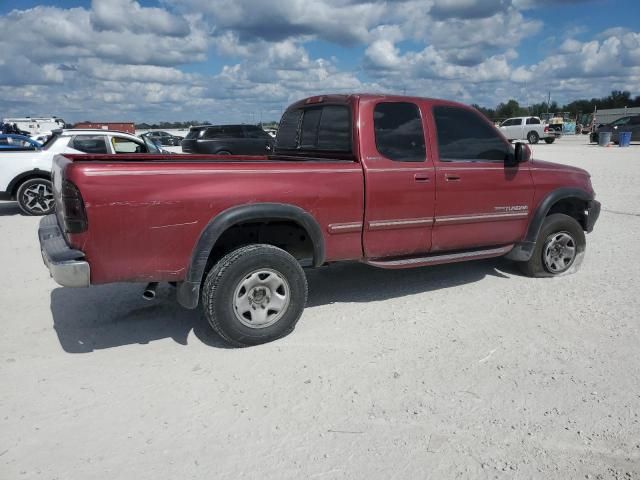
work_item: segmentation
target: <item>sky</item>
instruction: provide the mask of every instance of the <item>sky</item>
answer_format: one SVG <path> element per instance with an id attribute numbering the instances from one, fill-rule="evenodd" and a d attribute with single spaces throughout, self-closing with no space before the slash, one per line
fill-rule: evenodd
<path id="1" fill-rule="evenodd" d="M 285 106 L 303 97 L 328 93 L 380 92 L 442 98 L 490 107 L 513 98 L 523 105 L 545 101 L 548 93 L 560 104 L 579 98 L 603 97 L 613 90 L 629 90 L 633 96 L 640 95 L 640 0 L 257 0 L 20 0 L 0 0 L 0 117 L 55 115 L 73 123 L 81 120 L 153 122 L 194 120 L 227 123 L 278 120 Z"/>

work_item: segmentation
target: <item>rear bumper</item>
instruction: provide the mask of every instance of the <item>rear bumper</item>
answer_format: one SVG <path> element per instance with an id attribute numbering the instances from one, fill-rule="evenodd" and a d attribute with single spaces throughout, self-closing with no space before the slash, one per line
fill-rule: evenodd
<path id="1" fill-rule="evenodd" d="M 595 224 L 599 216 L 601 209 L 601 205 L 599 201 L 593 200 L 589 201 L 586 211 L 585 226 L 586 233 L 592 232 Z"/>
<path id="2" fill-rule="evenodd" d="M 56 215 L 49 215 L 42 218 L 38 232 L 42 257 L 44 262 L 53 278 L 58 284 L 68 287 L 85 287 L 90 285 L 90 268 L 89 263 L 85 260 L 83 252 L 73 249 L 68 246 L 64 237 L 58 225 Z"/>

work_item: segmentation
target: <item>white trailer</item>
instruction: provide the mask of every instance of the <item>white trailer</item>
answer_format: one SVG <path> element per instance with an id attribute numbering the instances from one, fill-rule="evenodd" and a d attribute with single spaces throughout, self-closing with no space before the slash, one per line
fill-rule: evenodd
<path id="1" fill-rule="evenodd" d="M 2 119 L 2 124 L 15 124 L 21 130 L 29 132 L 32 137 L 43 133 L 49 133 L 54 130 L 65 128 L 65 123 L 63 119 L 53 116 L 49 117 L 11 117 Z"/>

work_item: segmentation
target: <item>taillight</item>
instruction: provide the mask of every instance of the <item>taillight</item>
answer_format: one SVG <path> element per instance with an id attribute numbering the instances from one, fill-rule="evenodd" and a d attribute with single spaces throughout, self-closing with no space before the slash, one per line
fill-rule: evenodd
<path id="1" fill-rule="evenodd" d="M 544 131 L 546 134 L 549 130 L 549 127 L 546 125 L 545 124 Z"/>
<path id="2" fill-rule="evenodd" d="M 66 233 L 81 233 L 87 230 L 88 224 L 83 200 L 80 192 L 76 186 L 68 180 L 64 180 L 62 184 L 61 194 L 62 206 L 62 220 L 64 227 Z"/>

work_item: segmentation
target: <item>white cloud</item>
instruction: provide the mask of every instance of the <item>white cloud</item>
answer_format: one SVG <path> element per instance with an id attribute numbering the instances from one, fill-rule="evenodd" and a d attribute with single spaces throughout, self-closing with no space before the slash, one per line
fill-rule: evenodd
<path id="1" fill-rule="evenodd" d="M 149 33 L 157 35 L 165 35 L 179 37 L 186 37 L 190 32 L 189 23 L 183 18 L 160 8 L 144 8 L 135 0 L 93 0 L 90 18 L 95 29 L 99 31 L 135 31 Z"/>
<path id="2" fill-rule="evenodd" d="M 50 113 L 85 119 L 181 120 L 198 118 L 214 121 L 249 121 L 248 112 L 263 112 L 265 118 L 276 119 L 287 104 L 308 95 L 336 92 L 382 91 L 448 98 L 489 105 L 511 98 L 540 101 L 551 85 L 556 96 L 601 96 L 613 88 L 640 91 L 640 33 L 614 27 L 585 40 L 585 29 L 567 29 L 542 61 L 527 65 L 518 53 L 543 26 L 529 14 L 531 0 L 283 0 L 271 3 L 260 0 L 160 0 L 160 7 L 150 7 L 138 0 L 94 0 L 88 8 L 36 7 L 0 15 L 0 109 L 6 114 Z"/>

